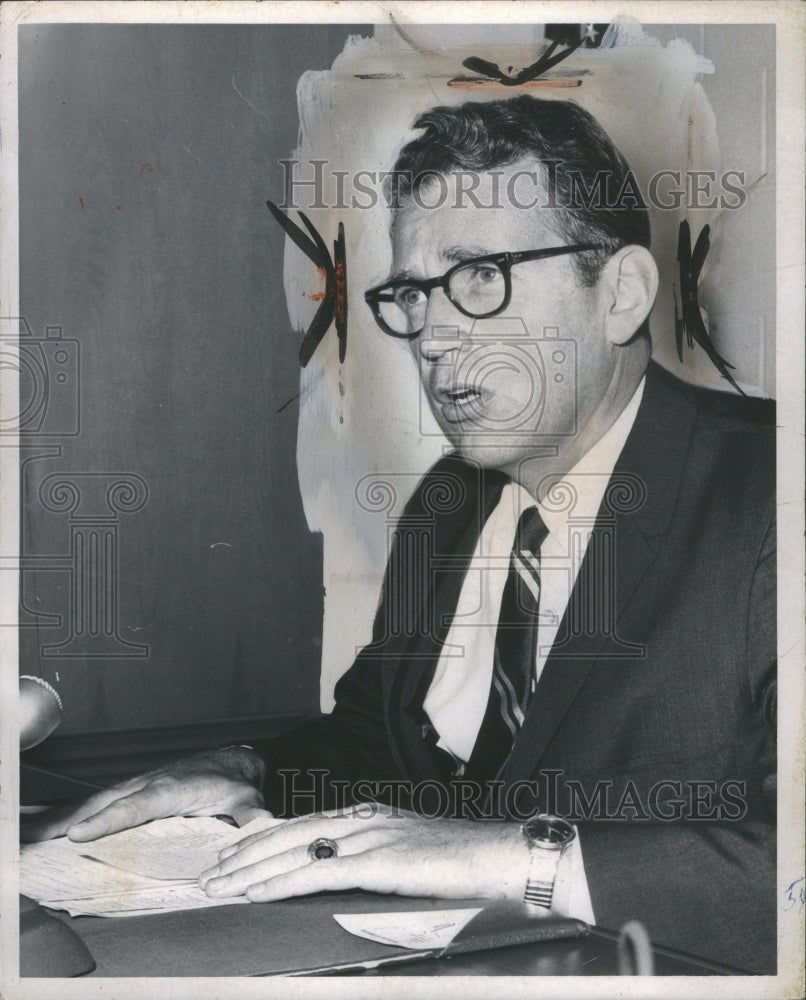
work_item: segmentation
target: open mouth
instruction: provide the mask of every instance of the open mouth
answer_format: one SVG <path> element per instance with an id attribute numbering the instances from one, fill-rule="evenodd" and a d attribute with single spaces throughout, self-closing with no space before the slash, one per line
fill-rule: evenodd
<path id="1" fill-rule="evenodd" d="M 453 423 L 467 420 L 478 414 L 482 404 L 482 392 L 474 387 L 466 385 L 447 386 L 437 389 L 434 396 L 441 409 L 444 418 L 449 422 Z"/>
<path id="2" fill-rule="evenodd" d="M 446 401 L 456 403 L 463 403 L 471 400 L 480 398 L 481 393 L 477 390 L 471 388 L 463 387 L 464 388 L 447 390 L 444 394 Z"/>

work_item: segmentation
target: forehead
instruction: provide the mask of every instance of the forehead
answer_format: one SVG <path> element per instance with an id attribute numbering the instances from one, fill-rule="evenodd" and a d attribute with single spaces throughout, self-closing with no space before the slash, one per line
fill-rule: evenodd
<path id="1" fill-rule="evenodd" d="M 450 258 L 460 248 L 480 254 L 502 251 L 529 250 L 565 242 L 559 237 L 557 211 L 549 207 L 541 164 L 533 159 L 524 159 L 512 164 L 485 171 L 457 171 L 442 175 L 429 177 L 403 201 L 395 216 L 391 233 L 396 264 L 400 266 L 417 256 Z"/>

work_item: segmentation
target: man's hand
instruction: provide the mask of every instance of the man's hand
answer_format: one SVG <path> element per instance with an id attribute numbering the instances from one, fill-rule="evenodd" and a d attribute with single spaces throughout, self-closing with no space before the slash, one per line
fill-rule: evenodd
<path id="1" fill-rule="evenodd" d="M 66 834 L 72 841 L 88 841 L 160 818 L 175 816 L 230 815 L 240 826 L 265 813 L 260 790 L 266 766 L 257 753 L 247 748 L 234 747 L 200 753 L 180 760 L 102 791 L 77 804 L 73 803 L 53 809 L 21 827 L 21 839 L 25 841 L 45 840 Z"/>
<path id="2" fill-rule="evenodd" d="M 203 873 L 199 880 L 207 895 L 214 898 L 246 894 L 250 901 L 263 902 L 327 890 L 361 889 L 374 892 L 452 898 L 521 898 L 528 870 L 528 849 L 517 823 L 447 819 L 425 819 L 369 803 L 339 814 L 318 814 L 291 821 L 250 836 L 221 852 L 219 864 Z M 308 844 L 320 837 L 330 838 L 338 844 L 338 856 L 313 862 L 308 855 Z"/>

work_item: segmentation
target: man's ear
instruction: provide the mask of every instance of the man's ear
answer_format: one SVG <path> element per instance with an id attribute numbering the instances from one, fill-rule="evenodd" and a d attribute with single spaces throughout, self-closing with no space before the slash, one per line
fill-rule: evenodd
<path id="1" fill-rule="evenodd" d="M 608 261 L 602 271 L 599 281 L 607 309 L 606 320 L 607 338 L 614 346 L 628 343 L 648 316 L 654 303 L 658 288 L 658 273 L 655 261 L 649 250 L 639 245 L 628 245 L 616 252 Z"/>

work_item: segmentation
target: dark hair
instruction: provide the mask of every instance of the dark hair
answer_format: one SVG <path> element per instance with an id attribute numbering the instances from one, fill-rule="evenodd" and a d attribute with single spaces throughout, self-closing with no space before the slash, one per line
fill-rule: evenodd
<path id="1" fill-rule="evenodd" d="M 594 284 L 606 260 L 622 246 L 633 244 L 650 247 L 649 214 L 628 164 L 596 120 L 586 110 L 566 101 L 543 100 L 524 95 L 515 98 L 482 103 L 470 102 L 458 107 L 438 106 L 418 116 L 413 126 L 425 132 L 402 149 L 395 166 L 399 196 L 405 197 L 433 173 L 446 174 L 460 170 L 486 171 L 530 156 L 541 164 L 544 185 L 551 184 L 557 231 L 571 243 L 597 242 L 607 249 L 576 254 L 573 261 L 584 284 Z M 588 197 L 595 190 L 606 197 Z M 581 196 L 583 183 L 587 194 Z"/>

